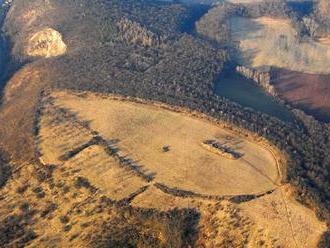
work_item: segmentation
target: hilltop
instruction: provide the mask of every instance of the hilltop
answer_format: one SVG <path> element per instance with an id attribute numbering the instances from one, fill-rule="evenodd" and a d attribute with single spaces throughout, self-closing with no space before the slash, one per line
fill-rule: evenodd
<path id="1" fill-rule="evenodd" d="M 3 86 L 0 113 L 0 201 L 3 207 L 0 211 L 0 243 L 5 247 L 195 247 L 273 247 L 318 247 L 327 243 L 329 218 L 329 187 L 327 168 L 329 164 L 330 132 L 327 126 L 295 110 L 292 122 L 283 122 L 277 118 L 240 105 L 216 94 L 215 83 L 223 73 L 230 73 L 239 64 L 233 54 L 230 32 L 226 25 L 230 14 L 245 13 L 241 5 L 224 3 L 214 7 L 165 2 L 137 0 L 79 0 L 75 1 L 53 0 L 16 0 L 1 7 L 1 82 Z M 286 5 L 279 5 L 274 13 L 262 13 L 269 17 L 286 11 Z M 251 6 L 250 14 L 256 14 Z"/>

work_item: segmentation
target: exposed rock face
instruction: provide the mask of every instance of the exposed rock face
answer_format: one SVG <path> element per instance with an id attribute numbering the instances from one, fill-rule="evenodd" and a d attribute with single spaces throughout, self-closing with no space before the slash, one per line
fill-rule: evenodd
<path id="1" fill-rule="evenodd" d="M 67 47 L 65 43 L 64 43 L 62 39 L 62 35 L 57 31 L 51 28 L 46 28 L 36 33 L 29 39 L 28 44 L 26 51 L 27 56 L 40 57 L 52 57 L 62 55 L 66 53 Z"/>
<path id="2" fill-rule="evenodd" d="M 262 87 L 270 94 L 274 96 L 276 96 L 276 92 L 274 87 L 271 83 L 271 74 L 269 70 L 260 71 L 262 70 L 248 68 L 244 66 L 237 66 L 236 69 L 237 72 L 243 76 L 247 78 L 252 80 Z"/>
<path id="3" fill-rule="evenodd" d="M 119 21 L 117 25 L 119 29 L 122 36 L 122 39 L 126 42 L 132 43 L 133 44 L 137 44 L 145 46 L 155 46 L 160 44 L 160 38 L 152 32 L 147 29 L 139 24 L 126 18 L 122 18 L 121 21 Z"/>

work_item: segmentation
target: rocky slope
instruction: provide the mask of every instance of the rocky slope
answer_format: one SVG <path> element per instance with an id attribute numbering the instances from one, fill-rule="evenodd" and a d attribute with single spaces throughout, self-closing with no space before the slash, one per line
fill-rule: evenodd
<path id="1" fill-rule="evenodd" d="M 237 72 L 247 78 L 252 80 L 263 88 L 264 88 L 265 91 L 273 96 L 276 96 L 277 94 L 273 85 L 272 84 L 272 75 L 270 71 L 270 68 L 262 69 L 264 70 L 258 69 L 252 69 L 242 66 L 237 66 L 236 69 Z"/>
<path id="2" fill-rule="evenodd" d="M 29 56 L 39 56 L 49 58 L 47 57 L 59 56 L 65 54 L 66 50 L 66 45 L 63 41 L 62 36 L 59 32 L 51 28 L 46 28 L 42 30 L 32 35 L 33 36 L 29 39 L 25 53 Z"/>

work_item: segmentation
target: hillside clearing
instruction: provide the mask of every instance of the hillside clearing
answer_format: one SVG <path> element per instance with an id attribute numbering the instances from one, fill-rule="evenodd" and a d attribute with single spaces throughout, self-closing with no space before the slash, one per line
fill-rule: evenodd
<path id="1" fill-rule="evenodd" d="M 234 17 L 230 19 L 231 39 L 239 44 L 239 51 L 237 55 L 238 62 L 246 66 L 255 68 L 265 66 L 272 66 L 302 72 L 326 74 L 330 72 L 328 65 L 330 61 L 330 45 L 324 40 L 318 42 L 310 40 L 303 41 L 299 41 L 295 30 L 292 26 L 289 20 L 264 17 L 253 19 L 238 17 Z"/>
<path id="2" fill-rule="evenodd" d="M 43 99 L 43 112 L 39 119 L 40 132 L 38 141 L 42 163 L 58 163 L 67 174 L 75 177 L 75 185 L 106 196 L 117 202 L 124 202 L 141 209 L 158 209 L 164 211 L 175 209 L 195 208 L 200 212 L 200 231 L 209 238 L 199 240 L 198 245 L 213 246 L 217 244 L 226 247 L 234 240 L 234 245 L 248 244 L 248 247 L 257 247 L 262 243 L 270 247 L 278 246 L 295 247 L 298 238 L 300 247 L 313 247 L 325 229 L 325 225 L 317 220 L 314 214 L 293 199 L 283 188 L 290 190 L 290 186 L 280 186 L 281 174 L 278 167 L 283 160 L 279 151 L 259 139 L 243 136 L 223 125 L 218 124 L 202 116 L 164 105 L 111 95 L 87 93 L 79 94 L 71 92 L 58 91 Z M 208 140 L 216 140 L 225 152 L 228 147 L 243 156 L 233 159 L 223 155 L 223 150 L 219 153 L 204 148 L 202 143 Z M 143 175 L 152 175 L 149 182 Z M 245 194 L 255 196 L 251 198 L 243 198 Z M 50 135 L 56 128 L 57 136 Z M 258 195 L 266 191 L 266 195 Z"/>
<path id="3" fill-rule="evenodd" d="M 203 119 L 192 117 L 187 114 L 171 111 L 160 107 L 128 101 L 122 101 L 90 94 L 83 98 L 72 94 L 58 93 L 55 97 L 55 104 L 77 114 L 80 119 L 88 121 L 92 130 L 96 131 L 107 140 L 116 141 L 116 146 L 121 154 L 136 162 L 144 171 L 154 175 L 157 181 L 171 188 L 176 188 L 206 195 L 230 195 L 255 194 L 273 189 L 278 181 L 279 177 L 276 158 L 268 149 L 257 142 L 250 141 L 214 123 Z M 202 146 L 202 142 L 209 139 L 214 139 L 243 155 L 241 159 L 233 160 L 207 150 Z M 166 145 L 170 146 L 169 152 L 164 152 L 162 148 Z"/>
<path id="4" fill-rule="evenodd" d="M 128 197 L 132 194 L 136 192 L 146 184 L 143 180 L 135 175 L 130 171 L 126 169 L 119 166 L 117 161 L 116 161 L 106 153 L 102 147 L 94 145 L 87 148 L 81 152 L 76 156 L 68 161 L 65 166 L 74 169 L 80 168 L 79 174 L 84 177 L 88 179 L 92 185 L 96 187 L 104 194 L 111 196 L 112 199 L 117 200 L 121 200 Z"/>

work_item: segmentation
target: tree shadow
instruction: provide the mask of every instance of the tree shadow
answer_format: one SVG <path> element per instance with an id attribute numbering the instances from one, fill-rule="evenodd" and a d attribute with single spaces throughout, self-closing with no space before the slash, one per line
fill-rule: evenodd
<path id="1" fill-rule="evenodd" d="M 12 173 L 12 169 L 9 163 L 9 158 L 7 154 L 3 151 L 0 148 L 0 189 L 5 186 L 9 178 L 11 177 Z"/>

